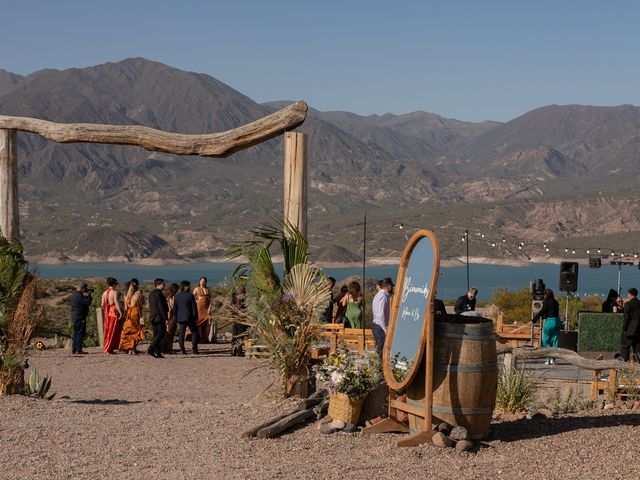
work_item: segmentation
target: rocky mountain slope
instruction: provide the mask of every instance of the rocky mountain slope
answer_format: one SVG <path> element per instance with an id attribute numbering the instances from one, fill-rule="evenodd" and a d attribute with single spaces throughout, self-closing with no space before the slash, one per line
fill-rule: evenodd
<path id="1" fill-rule="evenodd" d="M 636 169 L 640 155 L 640 108 L 631 106 L 601 107 L 552 105 L 531 111 L 509 122 L 464 122 L 425 112 L 363 116 L 347 112 L 321 112 L 311 108 L 307 121 L 299 129 L 309 134 L 308 156 L 310 164 L 310 240 L 320 257 L 358 258 L 362 242 L 361 217 L 367 211 L 370 255 L 395 255 L 401 250 L 405 236 L 392 223 L 429 227 L 437 231 L 445 258 L 462 253 L 458 234 L 467 226 L 497 235 L 567 244 L 568 239 L 608 235 L 610 243 L 640 229 Z M 248 229 L 282 213 L 282 141 L 279 137 L 225 159 L 171 156 L 133 147 L 86 144 L 55 144 L 35 135 L 19 133 L 22 229 L 26 250 L 31 255 L 78 258 L 199 258 L 220 255 L 230 243 L 245 236 Z M 28 116 L 56 121 L 143 125 L 168 131 L 195 133 L 222 131 L 253 121 L 290 102 L 258 103 L 208 75 L 182 71 L 153 61 L 137 58 L 79 69 L 45 70 L 23 77 L 0 70 L 0 114 Z M 475 253 L 500 256 L 537 255 L 541 252 L 488 249 L 480 243 Z"/>

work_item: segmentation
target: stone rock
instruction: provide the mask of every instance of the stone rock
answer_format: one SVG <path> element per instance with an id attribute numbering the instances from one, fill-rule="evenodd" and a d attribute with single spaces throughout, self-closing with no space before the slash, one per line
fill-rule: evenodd
<path id="1" fill-rule="evenodd" d="M 463 426 L 455 426 L 451 431 L 449 435 L 449 437 L 453 440 L 458 441 L 467 440 L 469 435 L 467 429 Z"/>
<path id="2" fill-rule="evenodd" d="M 632 410 L 636 402 L 633 400 L 628 400 L 627 399 L 626 404 L 628 410 Z"/>
<path id="3" fill-rule="evenodd" d="M 461 451 L 462 452 L 470 450 L 474 446 L 473 442 L 472 442 L 468 440 L 461 440 L 457 442 L 455 447 L 457 451 Z"/>
<path id="4" fill-rule="evenodd" d="M 623 408 L 621 407 L 626 403 L 623 400 L 619 399 L 615 402 L 615 407 L 619 408 Z"/>
<path id="5" fill-rule="evenodd" d="M 432 439 L 432 443 L 436 446 L 441 448 L 445 448 L 452 447 L 453 443 L 453 441 L 448 437 L 441 432 L 437 432 L 433 435 Z"/>
<path id="6" fill-rule="evenodd" d="M 436 426 L 436 431 L 440 432 L 446 435 L 447 435 L 451 432 L 452 426 L 445 422 L 443 422 Z"/>
<path id="7" fill-rule="evenodd" d="M 327 434 L 332 434 L 338 431 L 337 429 L 331 426 L 331 423 L 323 423 L 325 424 L 320 424 L 319 429 L 320 433 Z"/>
<path id="8" fill-rule="evenodd" d="M 606 404 L 605 404 L 603 408 L 605 409 L 603 410 L 611 410 L 615 408 L 613 404 L 609 403 L 608 403 Z"/>
<path id="9" fill-rule="evenodd" d="M 181 400 L 164 400 L 162 403 L 162 405 L 168 406 L 172 406 L 179 405 L 185 403 Z"/>
<path id="10" fill-rule="evenodd" d="M 640 410 L 640 400 L 636 401 L 635 401 L 633 406 L 632 409 L 633 410 Z"/>
<path id="11" fill-rule="evenodd" d="M 334 420 L 328 415 L 327 415 L 320 420 L 320 424 L 329 423 L 330 423 Z"/>
<path id="12" fill-rule="evenodd" d="M 539 413 L 543 415 L 547 418 L 553 418 L 554 415 L 552 411 L 546 408 L 541 408 L 537 410 Z"/>
<path id="13" fill-rule="evenodd" d="M 356 431 L 356 427 L 354 424 L 348 423 L 344 428 L 342 431 L 346 433 L 355 433 Z"/>
<path id="14" fill-rule="evenodd" d="M 329 425 L 337 430 L 341 430 L 345 428 L 346 427 L 346 423 L 343 421 L 338 419 L 334 419 Z"/>
<path id="15" fill-rule="evenodd" d="M 597 400 L 595 404 L 595 408 L 598 410 L 602 410 L 604 407 L 606 402 L 603 400 Z"/>
<path id="16" fill-rule="evenodd" d="M 526 415 L 526 419 L 530 420 L 540 418 L 544 417 L 543 416 L 540 412 L 535 409 L 532 409 L 528 411 Z"/>

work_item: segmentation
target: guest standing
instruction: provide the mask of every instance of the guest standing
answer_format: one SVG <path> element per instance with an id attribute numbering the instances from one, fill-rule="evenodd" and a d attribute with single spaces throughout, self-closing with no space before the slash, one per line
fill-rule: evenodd
<path id="1" fill-rule="evenodd" d="M 558 337 L 561 327 L 561 322 L 559 316 L 559 303 L 555 300 L 553 291 L 550 289 L 545 289 L 543 293 L 543 302 L 542 307 L 538 313 L 533 317 L 532 322 L 536 323 L 541 317 L 545 320 L 543 329 L 542 342 L 542 346 L 546 348 L 557 348 L 558 344 Z M 551 357 L 548 357 L 544 365 L 553 365 L 555 360 Z"/>
<path id="2" fill-rule="evenodd" d="M 210 326 L 209 316 L 210 316 L 211 297 L 209 289 L 207 287 L 207 277 L 200 277 L 199 284 L 193 291 L 193 295 L 195 296 L 198 312 L 197 324 L 199 341 L 201 343 L 207 343 L 209 334 Z"/>
<path id="3" fill-rule="evenodd" d="M 629 361 L 630 357 L 630 351 L 632 348 L 636 356 L 640 353 L 638 349 L 640 337 L 640 301 L 637 299 L 638 291 L 635 287 L 628 290 L 628 299 L 624 306 L 624 316 L 622 340 L 621 351 L 621 356 L 624 361 Z"/>
<path id="4" fill-rule="evenodd" d="M 232 356 L 244 356 L 243 345 L 243 338 L 242 334 L 247 330 L 247 326 L 238 323 L 234 323 L 232 329 Z M 231 303 L 236 310 L 243 311 L 246 309 L 246 290 L 244 285 L 239 285 L 232 294 Z"/>
<path id="5" fill-rule="evenodd" d="M 618 296 L 618 292 L 611 288 L 606 299 L 602 305 L 602 313 L 614 313 L 614 306 L 616 306 L 616 300 Z"/>
<path id="6" fill-rule="evenodd" d="M 161 353 L 173 353 L 173 343 L 176 332 L 177 326 L 173 312 L 174 298 L 179 289 L 179 285 L 174 283 L 168 287 L 167 292 L 166 300 L 168 308 L 168 314 L 167 329 L 162 341 L 160 349 Z"/>
<path id="7" fill-rule="evenodd" d="M 342 304 L 346 307 L 345 316 L 345 328 L 361 328 L 363 317 L 362 301 L 361 288 L 359 283 L 353 280 L 349 285 L 347 294 L 341 300 Z"/>
<path id="8" fill-rule="evenodd" d="M 83 354 L 87 353 L 82 350 L 84 338 L 86 334 L 86 322 L 92 300 L 92 290 L 89 290 L 86 283 L 81 282 L 76 290 L 71 294 L 71 315 L 73 326 L 73 333 L 72 354 Z"/>
<path id="9" fill-rule="evenodd" d="M 198 354 L 198 340 L 197 325 L 198 311 L 194 295 L 190 292 L 190 282 L 185 280 L 180 283 L 180 292 L 174 296 L 174 308 L 173 306 L 174 317 L 179 329 L 179 345 L 180 349 L 183 354 L 187 353 L 184 345 L 186 330 L 188 327 L 191 331 L 192 354 Z"/>
<path id="10" fill-rule="evenodd" d="M 466 294 L 459 297 L 456 302 L 454 308 L 454 313 L 461 316 L 464 312 L 475 311 L 476 302 L 476 298 L 478 291 L 476 288 L 470 288 Z"/>
<path id="11" fill-rule="evenodd" d="M 122 316 L 122 311 L 120 307 L 116 288 L 118 283 L 116 279 L 108 276 L 107 281 L 108 288 L 103 294 L 101 300 L 101 304 L 103 312 L 104 330 L 104 351 L 108 354 L 112 354 L 119 345 L 120 341 L 121 329 L 120 319 Z"/>
<path id="12" fill-rule="evenodd" d="M 333 277 L 328 277 L 327 280 L 329 285 L 329 289 L 330 297 L 327 305 L 325 310 L 323 314 L 323 319 L 324 323 L 332 323 L 333 319 L 333 308 L 335 301 L 333 293 L 333 289 L 336 283 L 336 279 Z"/>
<path id="13" fill-rule="evenodd" d="M 382 359 L 383 349 L 385 341 L 389 319 L 390 309 L 390 294 L 393 288 L 393 284 L 391 279 L 386 278 L 380 282 L 380 288 L 378 292 L 375 296 L 372 302 L 372 310 L 373 314 L 372 331 L 376 345 L 376 350 L 380 359 Z"/>
<path id="14" fill-rule="evenodd" d="M 141 320 L 142 318 L 142 311 L 144 304 L 144 297 L 139 289 L 139 284 L 137 279 L 132 279 L 129 284 L 129 289 L 125 295 L 124 302 L 126 310 L 124 325 L 123 325 L 119 349 L 133 355 L 138 353 L 137 346 L 140 341 L 144 339 L 144 331 Z"/>
<path id="15" fill-rule="evenodd" d="M 336 299 L 336 310 L 333 319 L 333 323 L 344 324 L 346 318 L 345 315 L 346 309 L 346 305 L 343 305 L 342 300 L 348 293 L 348 288 L 345 284 L 341 288 L 337 298 Z"/>
<path id="16" fill-rule="evenodd" d="M 169 309 L 167 300 L 163 292 L 165 285 L 164 279 L 159 278 L 154 279 L 154 289 L 149 296 L 149 317 L 153 330 L 153 337 L 147 353 L 157 358 L 163 358 L 161 350 L 161 346 L 166 332 L 169 314 Z"/>

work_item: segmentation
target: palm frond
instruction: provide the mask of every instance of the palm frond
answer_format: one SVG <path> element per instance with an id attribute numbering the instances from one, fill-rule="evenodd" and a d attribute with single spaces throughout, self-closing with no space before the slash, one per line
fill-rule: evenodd
<path id="1" fill-rule="evenodd" d="M 283 292 L 291 296 L 296 304 L 301 310 L 317 313 L 325 309 L 330 299 L 330 291 L 329 282 L 321 274 L 319 266 L 302 263 L 293 266 L 289 274 L 285 276 L 283 283 Z"/>

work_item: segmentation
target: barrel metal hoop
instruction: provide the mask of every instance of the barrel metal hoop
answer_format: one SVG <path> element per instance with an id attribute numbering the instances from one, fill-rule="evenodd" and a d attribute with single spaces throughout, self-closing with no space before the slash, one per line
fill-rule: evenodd
<path id="1" fill-rule="evenodd" d="M 495 340 L 496 337 L 493 325 L 489 327 L 484 325 L 479 328 L 467 328 L 466 325 L 458 325 L 438 324 L 436 323 L 435 333 L 436 337 L 457 338 L 467 340 Z"/>
<path id="2" fill-rule="evenodd" d="M 497 370 L 497 363 L 491 363 L 476 365 L 466 365 L 462 364 L 455 365 L 436 363 L 433 364 L 434 369 L 441 371 L 445 371 L 467 373 L 481 372 L 493 370 Z"/>
<path id="3" fill-rule="evenodd" d="M 451 414 L 458 415 L 456 414 L 471 415 L 488 414 L 493 413 L 494 409 L 490 407 L 480 408 L 457 408 L 437 406 L 432 406 L 432 413 L 441 414 Z"/>

